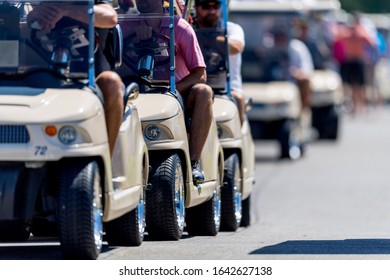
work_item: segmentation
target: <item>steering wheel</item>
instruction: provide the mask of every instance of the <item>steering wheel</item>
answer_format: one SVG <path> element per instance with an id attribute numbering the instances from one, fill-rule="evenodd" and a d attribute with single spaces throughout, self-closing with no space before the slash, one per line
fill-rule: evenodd
<path id="1" fill-rule="evenodd" d="M 155 66 L 160 66 L 168 64 L 170 60 L 169 51 L 170 38 L 163 34 L 159 33 L 155 31 L 152 31 L 152 35 L 149 39 L 143 40 L 137 40 L 137 35 L 135 31 L 126 35 L 123 40 L 124 44 L 124 52 L 123 59 L 124 63 L 134 71 L 138 74 L 138 63 L 141 58 L 146 55 L 152 56 Z M 160 55 L 159 58 L 155 56 Z M 163 56 L 164 52 L 166 55 Z"/>
<path id="2" fill-rule="evenodd" d="M 72 21 L 66 20 L 63 25 L 57 24 L 60 26 L 54 28 L 50 30 L 43 30 L 33 27 L 34 23 L 32 24 L 31 33 L 31 41 L 37 48 L 39 53 L 50 63 L 52 58 L 53 52 L 57 46 L 64 46 L 68 49 L 73 60 L 81 60 L 85 54 L 85 48 L 89 43 L 87 39 L 84 35 L 84 26 L 80 25 L 80 22 L 73 20 Z"/>

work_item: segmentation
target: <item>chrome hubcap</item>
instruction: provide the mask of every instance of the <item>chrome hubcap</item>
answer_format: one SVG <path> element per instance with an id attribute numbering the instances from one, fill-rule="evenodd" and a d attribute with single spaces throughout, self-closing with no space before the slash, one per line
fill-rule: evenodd
<path id="1" fill-rule="evenodd" d="M 93 190 L 93 201 L 92 203 L 93 219 L 94 240 L 96 248 L 99 250 L 102 248 L 103 236 L 103 224 L 102 219 L 103 215 L 102 198 L 102 192 L 101 185 L 100 174 L 97 172 L 95 176 Z"/>
<path id="2" fill-rule="evenodd" d="M 176 168 L 175 177 L 175 195 L 174 193 L 175 207 L 177 223 L 179 230 L 182 231 L 184 230 L 185 214 L 184 198 L 183 179 L 182 169 L 180 164 L 177 164 Z"/>

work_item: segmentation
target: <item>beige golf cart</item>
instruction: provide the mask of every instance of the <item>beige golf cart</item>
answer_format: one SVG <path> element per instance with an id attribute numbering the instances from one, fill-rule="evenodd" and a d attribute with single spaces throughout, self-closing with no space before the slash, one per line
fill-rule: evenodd
<path id="1" fill-rule="evenodd" d="M 255 153 L 254 142 L 251 133 L 249 123 L 246 118 L 241 126 L 237 104 L 230 92 L 229 71 L 228 54 L 228 47 L 226 39 L 227 31 L 226 27 L 227 21 L 227 16 L 226 1 L 223 1 L 221 14 L 223 15 L 221 19 L 220 27 L 216 28 L 195 28 L 197 35 L 207 67 L 207 84 L 213 88 L 215 96 L 213 107 L 214 115 L 217 122 L 219 138 L 223 148 L 225 158 L 224 183 L 221 189 L 222 208 L 221 225 L 221 230 L 234 231 L 240 226 L 249 226 L 250 222 L 250 196 L 254 182 L 255 160 Z M 247 107 L 249 111 L 250 106 L 248 103 Z"/>
<path id="2" fill-rule="evenodd" d="M 95 2 L 87 0 L 66 1 L 66 7 L 84 10 L 88 25 L 66 17 L 60 20 L 52 30 L 41 30 L 38 22 L 26 23 L 26 16 L 29 11 L 46 1 L 10 1 L 0 4 L 2 23 L 1 49 L 5 51 L 0 59 L 0 182 L 0 242 L 26 241 L 31 235 L 38 237 L 58 236 L 64 257 L 72 259 L 96 259 L 102 249 L 104 231 L 110 245 L 136 246 L 143 241 L 145 228 L 144 193 L 148 176 L 148 158 L 147 147 L 142 136 L 141 125 L 136 108 L 131 102 L 138 96 L 135 84 L 129 86 L 125 95 L 127 99 L 123 111 L 123 120 L 111 160 L 106 130 L 101 94 L 94 82 L 94 66 L 93 62 L 94 44 L 93 15 L 86 12 Z"/>
<path id="3" fill-rule="evenodd" d="M 176 240 L 181 238 L 185 228 L 190 235 L 215 235 L 219 232 L 221 211 L 221 186 L 223 175 L 224 160 L 222 147 L 219 141 L 216 122 L 213 120 L 200 160 L 205 179 L 204 183 L 196 185 L 193 182 L 189 153 L 189 144 L 187 130 L 190 124 L 181 95 L 175 90 L 174 43 L 173 39 L 174 29 L 174 19 L 173 8 L 168 13 L 160 14 L 137 14 L 131 13 L 119 14 L 119 20 L 122 28 L 124 40 L 123 65 L 117 70 L 126 84 L 136 81 L 140 87 L 140 95 L 135 103 L 139 111 L 145 140 L 148 147 L 151 168 L 146 196 L 146 220 L 148 236 L 155 240 Z M 138 38 L 137 31 L 145 27 L 148 22 L 159 22 L 157 30 L 153 29 L 151 38 Z M 173 7 L 173 1 L 170 1 L 170 7 Z"/>
<path id="4" fill-rule="evenodd" d="M 326 24 L 335 24 L 336 20 L 335 13 L 340 10 L 340 2 L 337 0 L 314 0 L 306 2 L 305 11 L 304 20 L 307 26 L 309 39 L 311 43 L 308 44 L 308 48 L 311 52 L 315 68 L 311 77 L 312 99 L 312 126 L 317 130 L 319 139 L 329 139 L 334 140 L 338 139 L 342 104 L 344 100 L 343 85 L 342 81 L 332 57 L 330 31 Z"/>
<path id="5" fill-rule="evenodd" d="M 301 105 L 300 93 L 295 83 L 290 79 L 289 70 L 288 41 L 291 36 L 290 20 L 301 12 L 301 6 L 296 5 L 292 2 L 262 1 L 231 1 L 229 19 L 241 25 L 245 33 L 246 43 L 242 58 L 243 92 L 254 101 L 252 108 L 248 113 L 253 139 L 268 139 L 277 140 L 280 146 L 280 157 L 294 159 L 298 158 L 303 154 L 306 141 L 299 124 Z M 278 39 L 283 32 L 283 41 Z"/>

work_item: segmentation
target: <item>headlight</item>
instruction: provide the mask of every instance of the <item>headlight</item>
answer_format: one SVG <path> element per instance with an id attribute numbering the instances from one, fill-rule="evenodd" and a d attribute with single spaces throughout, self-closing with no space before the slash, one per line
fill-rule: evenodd
<path id="1" fill-rule="evenodd" d="M 160 136 L 161 132 L 161 130 L 158 126 L 154 125 L 148 125 L 145 129 L 145 137 L 149 140 L 153 141 L 157 140 Z"/>
<path id="2" fill-rule="evenodd" d="M 77 131 L 74 127 L 70 126 L 63 126 L 59 131 L 58 136 L 60 141 L 64 144 L 69 145 L 75 142 L 77 138 Z"/>
<path id="3" fill-rule="evenodd" d="M 221 140 L 225 140 L 234 138 L 234 134 L 231 128 L 231 123 L 227 123 L 223 124 L 218 124 L 217 127 L 218 138 Z"/>

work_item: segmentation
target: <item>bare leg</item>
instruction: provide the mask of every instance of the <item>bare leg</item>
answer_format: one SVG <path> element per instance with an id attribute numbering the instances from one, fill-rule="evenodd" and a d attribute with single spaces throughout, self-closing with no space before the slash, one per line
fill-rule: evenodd
<path id="1" fill-rule="evenodd" d="M 190 139 L 189 143 L 190 155 L 191 160 L 199 160 L 205 143 L 207 138 L 212 121 L 213 115 L 212 110 L 213 94 L 212 89 L 208 86 L 204 84 L 198 84 L 194 86 L 189 94 L 187 106 L 193 109 L 192 119 L 191 123 L 190 132 Z"/>
<path id="2" fill-rule="evenodd" d="M 301 95 L 302 107 L 303 110 L 312 108 L 311 107 L 312 93 L 311 91 L 309 79 L 305 78 L 304 78 L 297 80 L 298 87 Z"/>
<path id="3" fill-rule="evenodd" d="M 352 86 L 353 92 L 353 104 L 354 108 L 353 110 L 354 112 L 358 112 L 363 111 L 366 107 L 366 101 L 365 86 L 355 85 Z"/>
<path id="4" fill-rule="evenodd" d="M 352 95 L 353 97 L 352 90 L 352 89 L 350 85 L 344 82 L 343 83 L 343 108 L 346 113 L 352 113 L 353 111 L 353 100 Z"/>
<path id="5" fill-rule="evenodd" d="M 104 106 L 107 131 L 110 151 L 110 154 L 112 154 L 118 134 L 122 119 L 123 111 L 122 84 L 120 77 L 114 72 L 108 71 L 103 72 L 97 77 L 96 82 L 100 88 L 103 94 L 104 98 L 105 106 Z"/>
<path id="6" fill-rule="evenodd" d="M 299 90 L 301 98 L 302 107 L 301 109 L 299 121 L 300 125 L 300 129 L 302 141 L 308 141 L 310 137 L 310 130 L 312 122 L 311 110 L 312 94 L 310 83 L 309 79 L 305 76 L 301 76 L 297 81 L 297 83 Z"/>
<path id="7" fill-rule="evenodd" d="M 238 104 L 238 108 L 240 119 L 241 126 L 243 124 L 245 117 L 245 96 L 240 92 L 232 90 L 232 92 L 231 92 L 233 96 L 237 102 Z"/>

